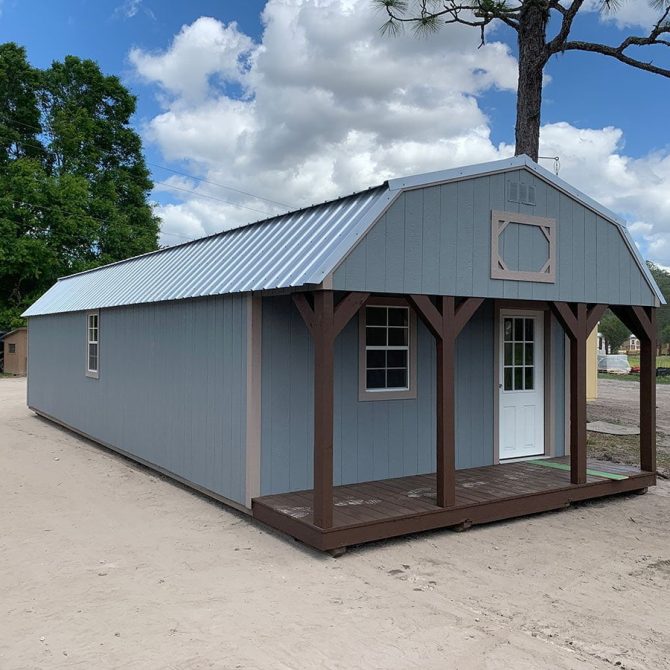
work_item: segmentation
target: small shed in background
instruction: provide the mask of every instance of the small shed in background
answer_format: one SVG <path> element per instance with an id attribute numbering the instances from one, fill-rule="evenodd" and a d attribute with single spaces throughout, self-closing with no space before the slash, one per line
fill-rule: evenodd
<path id="1" fill-rule="evenodd" d="M 25 376 L 27 373 L 27 328 L 23 327 L 6 333 L 2 338 L 4 354 L 4 373 L 19 376 Z"/>

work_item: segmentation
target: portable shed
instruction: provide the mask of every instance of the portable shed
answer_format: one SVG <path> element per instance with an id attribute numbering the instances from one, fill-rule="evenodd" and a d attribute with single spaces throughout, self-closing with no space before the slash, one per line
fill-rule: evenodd
<path id="1" fill-rule="evenodd" d="M 27 372 L 27 328 L 18 328 L 6 333 L 2 336 L 3 350 L 3 373 L 18 376 L 25 376 Z"/>
<path id="2" fill-rule="evenodd" d="M 655 483 L 655 309 L 664 299 L 621 221 L 603 207 L 522 155 L 508 160 L 393 180 L 363 192 L 62 279 L 28 310 L 30 347 L 28 404 L 40 414 L 249 513 L 322 551 L 433 528 L 484 522 L 562 507 L 579 500 L 645 488 Z M 608 305 L 641 340 L 641 467 L 588 461 L 586 451 L 586 340 Z"/>

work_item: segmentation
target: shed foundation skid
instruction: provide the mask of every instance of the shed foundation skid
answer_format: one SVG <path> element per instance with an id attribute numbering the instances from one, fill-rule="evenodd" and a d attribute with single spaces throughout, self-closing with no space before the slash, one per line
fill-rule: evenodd
<path id="1" fill-rule="evenodd" d="M 436 476 L 430 474 L 341 486 L 333 488 L 333 509 L 332 526 L 325 529 L 314 524 L 312 490 L 257 497 L 251 502 L 254 518 L 318 550 L 325 551 L 431 530 L 452 527 L 456 529 L 564 508 L 576 502 L 629 492 L 643 492 L 657 480 L 655 474 L 629 466 L 588 460 L 588 472 L 587 481 L 581 484 L 570 484 L 570 471 L 541 466 L 531 461 L 504 464 L 456 471 L 456 499 L 454 505 L 448 508 L 436 506 Z M 563 465 L 569 463 L 569 458 L 554 458 L 546 461 Z M 625 477 L 621 479 L 610 479 L 604 474 Z"/>

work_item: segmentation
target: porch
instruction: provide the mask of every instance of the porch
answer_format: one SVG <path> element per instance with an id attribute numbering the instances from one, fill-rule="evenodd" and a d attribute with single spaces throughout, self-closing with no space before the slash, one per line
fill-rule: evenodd
<path id="1" fill-rule="evenodd" d="M 379 296 L 367 292 L 320 290 L 292 293 L 292 299 L 313 341 L 313 489 L 252 498 L 253 517 L 318 549 L 329 550 L 430 529 L 487 522 L 561 508 L 573 502 L 641 489 L 655 484 L 655 309 L 614 304 L 610 307 L 642 341 L 640 397 L 640 469 L 587 460 L 586 447 L 586 341 L 608 306 L 596 303 L 493 299 L 495 321 L 502 310 L 536 314 L 532 317 L 506 317 L 502 335 L 509 324 L 524 326 L 510 340 L 525 347 L 531 342 L 531 366 L 524 365 L 523 385 L 500 373 L 514 366 L 498 350 L 490 392 L 494 399 L 493 411 L 481 412 L 478 419 L 494 426 L 492 464 L 468 469 L 456 468 L 456 354 L 458 337 L 483 304 L 492 299 L 418 294 Z M 379 299 L 396 306 L 400 300 L 411 309 L 435 340 L 434 376 L 435 396 L 434 473 L 371 481 L 334 487 L 334 355 L 336 338 L 360 310 L 379 306 Z M 540 327 L 531 328 L 527 336 L 524 318 L 538 324 L 556 320 L 569 340 L 568 395 L 566 410 L 569 420 L 560 444 L 570 456 L 559 457 L 550 448 L 554 381 L 537 373 L 542 357 Z M 534 402 L 539 409 L 532 416 L 532 430 L 541 435 L 526 452 L 501 457 L 500 436 L 517 435 L 501 427 L 498 394 L 518 389 L 539 391 Z M 546 458 L 525 462 L 512 459 L 542 454 Z M 408 379 L 398 386 L 410 386 Z"/>
<path id="2" fill-rule="evenodd" d="M 455 504 L 446 508 L 437 505 L 435 473 L 333 487 L 332 525 L 325 529 L 314 523 L 312 490 L 258 497 L 253 500 L 252 506 L 254 518 L 319 550 L 325 551 L 423 531 L 450 527 L 465 528 L 469 526 L 563 508 L 575 502 L 621 493 L 643 490 L 655 484 L 655 474 L 635 467 L 588 459 L 586 481 L 580 484 L 571 484 L 569 457 L 525 461 L 455 471 Z"/>

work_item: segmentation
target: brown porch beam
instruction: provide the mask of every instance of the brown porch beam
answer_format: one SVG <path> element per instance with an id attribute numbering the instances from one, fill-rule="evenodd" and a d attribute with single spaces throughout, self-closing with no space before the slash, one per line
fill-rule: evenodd
<path id="1" fill-rule="evenodd" d="M 334 317 L 334 323 L 335 337 L 339 334 L 365 303 L 369 297 L 371 293 L 363 292 L 350 292 L 339 302 L 335 308 Z"/>
<path id="2" fill-rule="evenodd" d="M 596 326 L 601 319 L 608 307 L 607 305 L 601 304 L 597 304 L 589 308 L 587 318 L 587 336 L 589 336 Z"/>
<path id="3" fill-rule="evenodd" d="M 306 294 L 302 292 L 292 294 L 292 299 L 311 335 L 313 335 L 314 325 L 314 311 L 307 301 Z"/>
<path id="4" fill-rule="evenodd" d="M 406 297 L 410 303 L 426 326 L 436 339 L 442 338 L 443 332 L 442 315 L 440 309 L 433 303 L 428 295 L 416 294 L 411 294 Z"/>
<path id="5" fill-rule="evenodd" d="M 334 379 L 334 344 L 335 340 L 334 317 L 334 296 L 332 291 L 319 291 L 314 293 L 314 318 L 312 331 L 314 343 L 314 471 L 313 494 L 313 520 L 315 525 L 324 528 L 332 528 L 333 518 L 333 435 Z"/>
<path id="6" fill-rule="evenodd" d="M 461 332 L 485 300 L 482 298 L 467 298 L 457 307 L 455 314 L 455 326 L 456 336 Z"/>
<path id="7" fill-rule="evenodd" d="M 564 302 L 551 302 L 550 305 L 552 311 L 563 328 L 572 341 L 576 334 L 577 330 L 577 319 L 569 304 Z"/>

